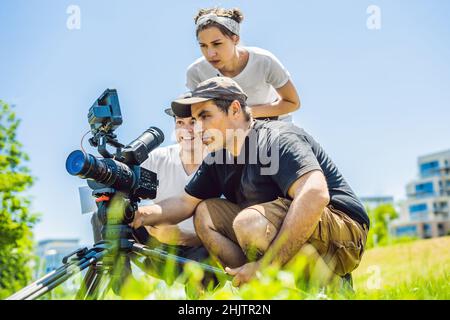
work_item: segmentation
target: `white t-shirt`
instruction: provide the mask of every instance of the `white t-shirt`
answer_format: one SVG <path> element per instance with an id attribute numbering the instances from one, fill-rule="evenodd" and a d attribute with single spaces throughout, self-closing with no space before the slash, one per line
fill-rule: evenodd
<path id="1" fill-rule="evenodd" d="M 159 185 L 157 191 L 157 197 L 151 201 L 156 203 L 171 197 L 180 195 L 184 192 L 184 188 L 196 172 L 188 176 L 183 167 L 180 157 L 180 147 L 177 143 L 169 146 L 157 148 L 150 153 L 148 158 L 141 165 L 141 167 L 155 172 L 159 181 Z M 182 230 L 195 233 L 192 216 L 191 217 L 179 223 L 178 225 Z"/>
<path id="2" fill-rule="evenodd" d="M 285 85 L 290 78 L 289 72 L 273 54 L 266 50 L 255 47 L 243 47 L 249 54 L 249 58 L 246 66 L 239 74 L 231 79 L 237 82 L 248 96 L 247 105 L 267 104 L 276 101 L 279 96 L 275 89 L 277 89 Z M 186 85 L 189 90 L 194 90 L 199 83 L 213 77 L 219 76 L 223 76 L 220 71 L 216 69 L 202 56 L 189 66 L 187 70 L 187 80 Z M 280 120 L 288 121 L 292 121 L 290 114 L 280 116 Z"/>

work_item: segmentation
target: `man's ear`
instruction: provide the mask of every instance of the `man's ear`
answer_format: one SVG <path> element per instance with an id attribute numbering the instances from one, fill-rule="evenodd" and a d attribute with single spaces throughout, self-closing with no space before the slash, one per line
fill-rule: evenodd
<path id="1" fill-rule="evenodd" d="M 241 111 L 241 106 L 239 102 L 240 101 L 235 100 L 231 103 L 230 108 L 231 114 L 233 117 L 237 117 Z"/>

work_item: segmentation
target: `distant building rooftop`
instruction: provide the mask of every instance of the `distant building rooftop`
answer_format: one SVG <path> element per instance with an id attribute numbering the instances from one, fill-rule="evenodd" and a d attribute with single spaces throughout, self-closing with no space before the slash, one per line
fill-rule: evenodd
<path id="1" fill-rule="evenodd" d="M 392 196 L 365 196 L 358 198 L 363 202 L 392 202 L 394 201 L 394 197 Z"/>
<path id="2" fill-rule="evenodd" d="M 450 149 L 446 150 L 445 150 L 432 153 L 423 155 L 418 157 L 418 161 L 419 163 L 429 160 L 427 159 L 442 157 L 449 157 L 450 159 Z"/>
<path id="3" fill-rule="evenodd" d="M 60 238 L 58 239 L 47 239 L 39 241 L 38 242 L 38 246 L 41 246 L 54 243 L 59 243 L 57 242 L 64 243 L 71 243 L 78 244 L 79 240 L 80 239 L 68 239 Z"/>

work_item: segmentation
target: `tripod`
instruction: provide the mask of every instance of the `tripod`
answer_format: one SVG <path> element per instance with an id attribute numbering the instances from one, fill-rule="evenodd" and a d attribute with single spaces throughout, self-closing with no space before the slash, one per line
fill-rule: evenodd
<path id="1" fill-rule="evenodd" d="M 174 263 L 179 266 L 183 266 L 187 263 L 195 261 L 172 254 L 160 249 L 148 247 L 135 241 L 136 235 L 128 225 L 133 219 L 137 203 L 119 196 L 122 206 L 122 218 L 119 220 L 112 218 L 110 223 L 102 225 L 102 238 L 107 239 L 100 241 L 90 248 L 85 247 L 76 250 L 63 258 L 63 265 L 7 298 L 7 300 L 34 300 L 49 292 L 73 276 L 88 268 L 81 286 L 76 295 L 76 299 L 88 299 L 93 300 L 102 299 L 110 289 L 119 294 L 122 283 L 121 270 L 117 270 L 117 265 L 128 266 L 132 257 L 143 256 L 149 259 L 165 263 Z M 111 216 L 108 212 L 110 204 L 110 196 L 116 192 L 111 189 L 107 189 L 98 194 L 97 203 L 100 219 L 103 223 Z M 222 269 L 203 263 L 196 262 L 203 269 L 206 275 L 212 276 L 219 280 L 230 278 Z M 143 264 L 135 263 L 143 270 Z"/>

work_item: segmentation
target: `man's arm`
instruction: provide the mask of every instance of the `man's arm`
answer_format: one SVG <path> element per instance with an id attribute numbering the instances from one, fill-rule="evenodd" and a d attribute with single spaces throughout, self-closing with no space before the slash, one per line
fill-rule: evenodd
<path id="1" fill-rule="evenodd" d="M 269 248 L 266 254 L 269 253 L 269 263 L 274 263 L 279 265 L 283 265 L 293 258 L 310 237 L 316 228 L 325 207 L 330 201 L 328 188 L 326 180 L 322 172 L 318 170 L 315 170 L 303 175 L 292 184 L 288 191 L 289 195 L 293 200 L 279 232 Z"/>
<path id="2" fill-rule="evenodd" d="M 152 226 L 162 224 L 176 224 L 192 216 L 196 207 L 202 200 L 191 196 L 185 192 L 182 195 L 166 199 L 154 205 L 139 207 L 135 214 L 134 220 L 131 224 L 132 227 L 136 229 L 142 226 Z"/>
<path id="3" fill-rule="evenodd" d="M 329 193 L 325 177 L 320 170 L 314 170 L 300 177 L 292 184 L 288 190 L 288 194 L 293 200 L 281 227 L 276 237 L 272 242 L 262 259 L 256 262 L 250 262 L 238 268 L 233 269 L 226 267 L 226 272 L 234 277 L 232 282 L 234 286 L 239 286 L 244 283 L 249 281 L 256 273 L 260 267 L 262 262 L 270 264 L 284 265 L 288 262 L 295 256 L 310 237 L 315 229 L 318 223 L 325 206 L 329 203 Z"/>

